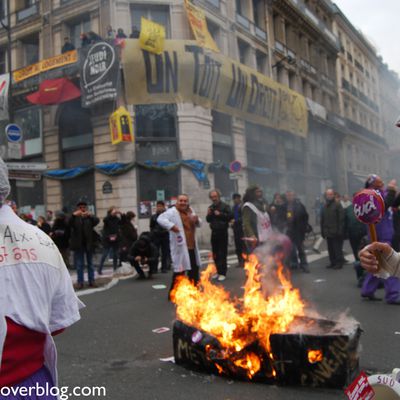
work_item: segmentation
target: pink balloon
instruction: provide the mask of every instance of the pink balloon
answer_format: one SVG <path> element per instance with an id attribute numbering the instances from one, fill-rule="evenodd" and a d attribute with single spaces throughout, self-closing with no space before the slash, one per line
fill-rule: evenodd
<path id="1" fill-rule="evenodd" d="M 361 222 L 365 224 L 375 224 L 381 220 L 384 214 L 385 210 L 385 206 L 384 201 L 380 193 L 372 189 L 363 189 L 354 195 L 353 200 L 353 205 L 354 213 L 357 219 Z"/>

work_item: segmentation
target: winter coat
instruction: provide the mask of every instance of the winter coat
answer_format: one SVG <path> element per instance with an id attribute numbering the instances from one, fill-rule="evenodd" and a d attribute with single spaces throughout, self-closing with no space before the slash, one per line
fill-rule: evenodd
<path id="1" fill-rule="evenodd" d="M 300 241 L 304 241 L 308 225 L 309 216 L 304 205 L 297 199 L 295 199 L 291 207 L 288 204 L 287 209 L 287 235 L 293 240 Z M 293 215 L 289 215 L 290 211 Z"/>
<path id="2" fill-rule="evenodd" d="M 93 251 L 95 247 L 98 236 L 93 228 L 99 223 L 99 219 L 95 216 L 91 216 L 85 217 L 72 215 L 69 221 L 69 225 L 71 230 L 70 245 L 71 250 L 82 250 Z"/>
<path id="3" fill-rule="evenodd" d="M 159 253 L 157 248 L 154 243 L 153 243 L 149 234 L 141 234 L 139 238 L 131 247 L 129 251 L 129 258 L 132 262 L 138 256 L 142 257 L 146 257 L 149 264 L 153 263 L 158 262 Z M 139 240 L 146 243 L 146 247 L 139 247 Z"/>
<path id="4" fill-rule="evenodd" d="M 104 225 L 103 226 L 102 234 L 103 246 L 115 246 L 119 244 L 120 238 L 119 230 L 120 226 L 120 221 L 121 221 L 119 217 L 115 215 L 108 214 L 103 220 Z"/>
<path id="5" fill-rule="evenodd" d="M 179 211 L 174 206 L 160 215 L 157 220 L 160 225 L 169 231 L 170 245 L 171 257 L 173 264 L 174 272 L 177 273 L 183 272 L 186 270 L 191 270 L 191 266 L 188 248 L 187 249 L 186 239 L 182 222 Z M 197 238 L 195 233 L 195 243 L 196 241 L 195 250 L 196 262 L 199 267 L 201 266 L 200 254 L 198 249 Z M 179 229 L 179 234 L 176 233 L 170 230 L 175 224 Z M 201 226 L 201 222 L 200 218 L 197 226 Z M 193 210 L 192 211 L 193 215 L 196 215 Z"/>
<path id="6" fill-rule="evenodd" d="M 169 233 L 168 230 L 164 229 L 157 221 L 158 218 L 161 213 L 160 214 L 156 213 L 151 216 L 150 221 L 150 231 L 154 238 L 154 239 L 159 241 L 168 237 L 169 237 Z"/>
<path id="7" fill-rule="evenodd" d="M 360 238 L 366 235 L 367 233 L 367 226 L 359 221 L 356 217 L 354 213 L 353 205 L 350 205 L 344 210 L 345 214 L 345 235 L 350 238 Z"/>
<path id="8" fill-rule="evenodd" d="M 136 229 L 133 225 L 130 220 L 129 220 L 124 216 L 122 216 L 120 224 L 120 242 L 119 244 L 122 251 L 125 251 L 129 249 L 138 238 L 138 234 Z"/>
<path id="9" fill-rule="evenodd" d="M 280 232 L 284 233 L 286 230 L 287 205 L 285 204 L 278 204 L 272 203 L 270 208 L 270 212 L 269 212 L 271 220 L 272 226 L 278 230 Z M 275 210 L 271 210 L 274 206 Z"/>
<path id="10" fill-rule="evenodd" d="M 211 209 L 212 213 L 206 216 L 206 220 L 210 225 L 211 231 L 225 231 L 229 228 L 229 223 L 233 218 L 231 207 L 227 204 L 221 201 L 217 204 L 213 204 L 208 207 Z M 220 213 L 219 215 L 215 215 L 214 211 L 219 211 Z"/>
<path id="11" fill-rule="evenodd" d="M 66 249 L 69 247 L 70 233 L 70 228 L 65 218 L 56 218 L 52 227 L 50 235 L 52 238 L 54 242 L 59 249 Z"/>
<path id="12" fill-rule="evenodd" d="M 322 209 L 321 216 L 321 234 L 323 238 L 338 238 L 343 237 L 344 233 L 344 212 L 343 208 L 340 203 L 333 200 L 326 203 Z"/>

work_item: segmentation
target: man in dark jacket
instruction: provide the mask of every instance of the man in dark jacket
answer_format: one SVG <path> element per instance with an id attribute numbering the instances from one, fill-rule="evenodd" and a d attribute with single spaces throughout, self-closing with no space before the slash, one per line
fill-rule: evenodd
<path id="1" fill-rule="evenodd" d="M 169 236 L 169 232 L 158 224 L 157 219 L 162 213 L 166 211 L 165 203 L 162 201 L 157 201 L 156 206 L 156 212 L 150 219 L 150 230 L 152 235 L 153 241 L 156 246 L 161 257 L 161 272 L 167 273 L 170 268 L 170 257 Z"/>
<path id="2" fill-rule="evenodd" d="M 66 216 L 62 211 L 56 211 L 56 217 L 53 224 L 50 235 L 60 252 L 67 267 L 67 268 L 71 268 L 69 261 L 69 250 L 70 230 Z"/>
<path id="3" fill-rule="evenodd" d="M 326 201 L 321 213 L 321 234 L 323 238 L 327 240 L 330 263 L 326 268 L 341 269 L 343 266 L 344 259 L 342 245 L 343 247 L 344 223 L 344 211 L 340 202 L 335 201 L 335 192 L 331 189 L 326 189 L 325 196 Z"/>
<path id="4" fill-rule="evenodd" d="M 308 223 L 309 216 L 304 205 L 296 197 L 294 191 L 287 191 L 286 195 L 287 205 L 286 221 L 287 231 L 287 236 L 291 239 L 292 245 L 291 264 L 291 268 L 296 269 L 299 265 L 303 272 L 309 272 L 308 264 L 304 247 L 304 241 Z"/>
<path id="5" fill-rule="evenodd" d="M 229 223 L 233 218 L 230 206 L 220 200 L 221 195 L 218 190 L 212 190 L 209 194 L 212 204 L 209 206 L 206 219 L 210 226 L 211 230 L 211 242 L 213 257 L 217 270 L 217 274 L 213 276 L 214 279 L 218 279 L 218 281 L 224 281 L 226 277 L 227 269 L 228 230 Z"/>
<path id="6" fill-rule="evenodd" d="M 145 275 L 142 266 L 147 265 L 149 266 L 148 278 L 151 278 L 153 273 L 157 272 L 158 260 L 158 252 L 157 248 L 153 243 L 149 232 L 143 232 L 140 236 L 138 240 L 134 243 L 130 250 L 129 259 L 132 265 L 138 273 L 138 279 L 145 279 Z"/>
<path id="7" fill-rule="evenodd" d="M 87 203 L 81 200 L 77 205 L 77 209 L 72 215 L 69 221 L 69 226 L 71 231 L 70 244 L 70 249 L 74 251 L 74 262 L 75 262 L 78 275 L 78 283 L 77 288 L 82 290 L 84 282 L 84 260 L 85 254 L 88 270 L 88 274 L 89 286 L 95 287 L 93 263 L 93 254 L 96 242 L 97 235 L 93 229 L 99 222 L 99 219 L 93 215 L 88 210 Z"/>

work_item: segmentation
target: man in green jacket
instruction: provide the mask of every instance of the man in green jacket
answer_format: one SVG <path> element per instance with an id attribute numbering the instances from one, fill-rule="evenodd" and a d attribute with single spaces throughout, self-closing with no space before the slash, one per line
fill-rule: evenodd
<path id="1" fill-rule="evenodd" d="M 343 266 L 344 260 L 343 251 L 344 219 L 344 211 L 340 202 L 335 201 L 335 192 L 331 189 L 326 189 L 325 196 L 326 201 L 321 213 L 321 235 L 327 241 L 330 263 L 326 268 L 341 269 Z"/>

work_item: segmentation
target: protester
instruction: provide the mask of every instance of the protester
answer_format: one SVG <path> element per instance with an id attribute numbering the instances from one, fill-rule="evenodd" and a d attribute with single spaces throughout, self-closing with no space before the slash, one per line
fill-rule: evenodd
<path id="1" fill-rule="evenodd" d="M 281 233 L 286 233 L 287 213 L 287 207 L 286 198 L 279 193 L 275 193 L 273 198 L 273 202 L 271 204 L 269 208 L 269 212 L 271 220 L 271 223 L 274 228 Z"/>
<path id="2" fill-rule="evenodd" d="M 150 231 L 152 235 L 153 241 L 156 246 L 161 257 L 161 272 L 167 273 L 170 268 L 170 258 L 169 235 L 168 230 L 164 229 L 157 221 L 159 215 L 166 211 L 165 202 L 160 200 L 156 204 L 156 213 L 151 216 L 150 221 Z"/>
<path id="3" fill-rule="evenodd" d="M 99 223 L 99 219 L 88 211 L 87 203 L 84 200 L 77 203 L 77 208 L 73 213 L 69 221 L 70 231 L 71 229 L 70 244 L 70 249 L 74 251 L 74 260 L 76 266 L 78 277 L 77 289 L 82 289 L 84 286 L 84 271 L 85 255 L 87 264 L 89 287 L 95 287 L 94 271 L 93 266 L 93 254 L 97 238 L 93 228 Z"/>
<path id="4" fill-rule="evenodd" d="M 132 31 L 129 37 L 130 38 L 138 39 L 140 36 L 140 30 L 135 26 L 133 26 L 132 29 Z"/>
<path id="5" fill-rule="evenodd" d="M 270 218 L 267 209 L 267 204 L 263 197 L 263 192 L 260 186 L 254 185 L 247 188 L 243 200 L 242 214 L 244 237 L 246 244 L 248 253 L 250 253 L 258 246 L 265 244 L 270 236 L 273 235 Z"/>
<path id="6" fill-rule="evenodd" d="M 213 257 L 217 270 L 217 274 L 213 275 L 212 279 L 216 279 L 223 282 L 226 278 L 227 270 L 228 234 L 229 223 L 233 218 L 230 206 L 227 204 L 221 201 L 221 193 L 215 189 L 209 192 L 209 197 L 212 203 L 208 208 L 206 219 L 210 226 L 211 232 L 211 244 Z"/>
<path id="7" fill-rule="evenodd" d="M 57 211 L 55 219 L 51 230 L 50 235 L 60 252 L 67 267 L 67 268 L 71 268 L 69 260 L 69 250 L 70 228 L 66 216 L 62 211 Z"/>
<path id="8" fill-rule="evenodd" d="M 117 207 L 111 206 L 107 212 L 107 216 L 103 220 L 102 241 L 103 247 L 103 251 L 100 262 L 98 268 L 98 272 L 101 276 L 105 261 L 111 253 L 113 260 L 113 268 L 115 272 L 118 266 L 118 254 L 120 239 L 119 230 L 121 218 L 121 213 L 115 208 Z"/>
<path id="9" fill-rule="evenodd" d="M 383 217 L 380 222 L 375 225 L 377 237 L 378 241 L 389 244 L 392 242 L 394 234 L 392 206 L 397 207 L 400 201 L 400 196 L 397 196 L 396 181 L 394 180 L 390 181 L 385 189 L 383 180 L 378 175 L 372 174 L 368 178 L 365 184 L 365 188 L 373 189 L 379 192 L 383 197 L 385 204 L 385 212 Z M 385 288 L 385 299 L 388 304 L 400 304 L 400 282 L 398 278 L 394 277 L 390 277 L 382 282 L 382 279 L 371 274 L 367 274 L 361 289 L 361 296 L 370 300 L 380 300 L 380 298 L 376 297 L 375 293 L 381 283 L 383 283 Z"/>
<path id="10" fill-rule="evenodd" d="M 360 243 L 363 238 L 367 233 L 367 229 L 366 225 L 360 222 L 355 216 L 353 206 L 351 202 L 344 210 L 345 216 L 344 229 L 345 235 L 349 240 L 353 253 L 356 262 L 359 261 L 358 253 L 359 251 Z"/>
<path id="11" fill-rule="evenodd" d="M 127 38 L 127 35 L 125 34 L 123 29 L 122 28 L 118 28 L 116 36 L 116 38 Z"/>
<path id="12" fill-rule="evenodd" d="M 65 37 L 64 40 L 64 45 L 62 46 L 61 53 L 63 54 L 69 51 L 75 50 L 75 47 L 70 40 L 70 38 L 69 37 Z"/>
<path id="13" fill-rule="evenodd" d="M 292 269 L 300 268 L 303 272 L 309 273 L 309 269 L 306 255 L 304 245 L 305 236 L 308 228 L 308 222 L 309 216 L 304 205 L 302 204 L 293 191 L 286 191 L 287 209 L 286 219 L 287 229 L 286 233 L 292 243 L 291 261 L 290 265 Z"/>
<path id="14" fill-rule="evenodd" d="M 172 207 L 160 215 L 157 220 L 160 225 L 169 231 L 171 255 L 173 266 L 173 274 L 172 281 L 169 293 L 170 294 L 176 282 L 178 276 L 184 275 L 187 270 L 189 278 L 196 284 L 199 280 L 199 269 L 201 265 L 201 261 L 197 243 L 196 232 L 196 228 L 200 226 L 201 221 L 189 205 L 189 198 L 185 193 L 178 196 L 176 207 Z"/>
<path id="15" fill-rule="evenodd" d="M 349 196 L 347 195 L 343 195 L 343 196 L 340 201 L 342 206 L 344 210 L 348 207 L 352 205 L 352 202 L 349 200 Z"/>
<path id="16" fill-rule="evenodd" d="M 6 165 L 0 158 L 0 218 L 2 222 L 0 226 L 4 256 L 0 262 L 0 388 L 24 389 L 26 394 L 3 396 L 7 399 L 37 399 L 41 397 L 28 389 L 37 387 L 41 388 L 57 386 L 56 348 L 52 337 L 80 319 L 79 308 L 84 307 L 74 293 L 70 277 L 56 246 L 46 234 L 21 220 L 4 201 L 10 190 Z M 29 243 L 15 243 L 7 232 L 11 232 L 14 238 L 29 238 Z M 47 400 L 56 400 L 58 397 L 50 394 L 42 397 Z"/>
<path id="17" fill-rule="evenodd" d="M 37 227 L 47 234 L 49 235 L 51 231 L 51 227 L 46 221 L 45 217 L 43 216 L 39 216 L 37 220 Z"/>
<path id="18" fill-rule="evenodd" d="M 327 241 L 330 264 L 326 268 L 341 269 L 343 266 L 344 261 L 343 250 L 344 220 L 344 210 L 340 203 L 335 196 L 335 192 L 331 189 L 326 189 L 325 196 L 326 201 L 321 213 L 321 236 Z"/>
<path id="19" fill-rule="evenodd" d="M 106 31 L 107 40 L 108 39 L 115 39 L 116 35 L 116 33 L 114 29 L 113 29 L 111 25 L 108 25 Z"/>
<path id="20" fill-rule="evenodd" d="M 373 242 L 362 249 L 359 254 L 361 265 L 369 274 L 376 275 L 390 279 L 390 277 L 395 278 L 400 278 L 400 253 L 394 251 L 388 243 L 377 242 Z M 400 305 L 400 301 L 389 303 L 399 305 Z M 380 254 L 380 258 L 378 262 L 376 254 Z"/>
<path id="21" fill-rule="evenodd" d="M 145 275 L 142 267 L 147 264 L 149 268 L 148 275 L 149 280 L 157 271 L 158 263 L 158 250 L 152 241 L 150 232 L 143 232 L 140 236 L 138 240 L 134 243 L 129 251 L 129 259 L 132 265 L 138 273 L 138 279 L 145 279 Z"/>
<path id="22" fill-rule="evenodd" d="M 138 236 L 137 230 L 133 222 L 136 215 L 133 211 L 129 211 L 125 214 L 121 214 L 120 231 L 120 247 L 119 252 L 120 250 L 119 257 L 120 263 L 128 261 L 129 251 L 135 241 L 137 240 Z"/>
<path id="23" fill-rule="evenodd" d="M 243 268 L 244 266 L 244 253 L 245 251 L 243 237 L 244 237 L 242 221 L 242 215 L 241 211 L 242 205 L 241 196 L 239 193 L 235 193 L 232 195 L 233 205 L 233 223 L 232 227 L 233 229 L 235 246 L 235 250 L 238 260 L 238 267 Z"/>

